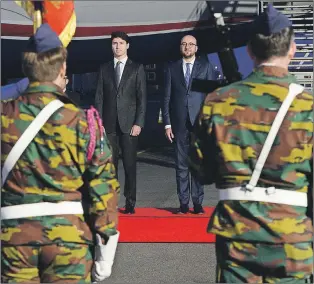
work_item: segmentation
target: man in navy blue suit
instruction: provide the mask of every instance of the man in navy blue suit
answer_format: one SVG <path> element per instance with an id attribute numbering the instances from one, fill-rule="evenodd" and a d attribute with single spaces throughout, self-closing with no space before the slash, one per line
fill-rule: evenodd
<path id="1" fill-rule="evenodd" d="M 190 191 L 194 208 L 194 213 L 203 215 L 204 211 L 202 205 L 204 194 L 204 188 L 194 176 L 190 174 L 188 163 L 188 159 L 190 140 L 193 125 L 203 103 L 206 95 L 205 93 L 196 92 L 191 90 L 191 84 L 193 79 L 216 80 L 215 72 L 208 60 L 198 59 L 195 55 L 198 48 L 196 39 L 192 35 L 187 35 L 182 38 L 180 46 L 182 57 L 183 58 L 168 65 L 165 71 L 165 87 L 163 107 L 163 121 L 165 125 L 166 136 L 169 141 L 175 143 L 175 156 L 176 172 L 177 192 L 180 203 L 180 207 L 178 213 L 185 214 L 189 212 Z"/>

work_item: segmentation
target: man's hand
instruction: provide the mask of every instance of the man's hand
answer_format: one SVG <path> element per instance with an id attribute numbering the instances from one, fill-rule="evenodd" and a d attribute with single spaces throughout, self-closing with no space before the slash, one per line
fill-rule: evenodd
<path id="1" fill-rule="evenodd" d="M 138 136 L 141 132 L 141 127 L 137 125 L 133 125 L 133 126 L 130 133 L 131 136 Z"/>
<path id="2" fill-rule="evenodd" d="M 173 141 L 174 135 L 172 131 L 172 130 L 171 126 L 169 129 L 168 127 L 165 131 L 165 134 L 168 140 L 172 143 Z"/>

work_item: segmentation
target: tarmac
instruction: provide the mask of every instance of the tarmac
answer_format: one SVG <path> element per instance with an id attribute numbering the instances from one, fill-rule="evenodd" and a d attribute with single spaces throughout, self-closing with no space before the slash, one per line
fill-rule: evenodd
<path id="1" fill-rule="evenodd" d="M 215 283 L 215 251 L 214 244 L 192 243 L 185 244 L 179 243 L 122 243 L 118 245 L 116 257 L 111 277 L 101 283 L 120 284 L 126 284 L 130 283 L 134 284 L 181 283 Z M 175 172 L 173 154 L 173 146 L 165 140 L 162 127 L 157 125 L 158 129 L 150 129 L 150 134 L 144 131 L 142 136 L 155 137 L 154 141 L 158 144 L 145 149 L 145 143 L 140 145 L 141 150 L 138 152 L 137 175 L 137 207 L 163 207 L 177 208 L 179 205 L 176 190 Z M 218 195 L 216 189 L 211 186 L 205 186 L 204 206 L 216 206 Z M 119 207 L 123 207 L 125 203 L 125 199 L 123 195 L 124 181 L 124 172 L 121 160 L 118 169 L 121 188 L 121 194 L 119 202 Z"/>
<path id="2" fill-rule="evenodd" d="M 101 283 L 108 284 L 154 284 L 165 283 L 170 284 L 215 283 L 215 269 L 216 264 L 215 255 L 215 245 L 206 243 L 176 243 L 119 243 L 117 250 L 116 257 L 111 277 Z M 140 136 L 139 143 L 137 170 L 137 207 L 179 208 L 179 204 L 176 189 L 174 154 L 173 145 L 166 140 L 163 125 L 158 123 L 158 118 L 160 103 L 151 97 L 147 106 L 146 124 Z M 218 199 L 218 194 L 216 189 L 212 186 L 205 186 L 205 192 L 203 206 L 216 206 Z M 125 206 L 125 199 L 123 195 L 124 181 L 124 172 L 122 162 L 120 161 L 118 170 L 121 189 L 121 194 L 119 202 L 119 207 Z"/>
<path id="3" fill-rule="evenodd" d="M 101 283 L 124 284 L 130 283 L 134 284 L 181 283 L 215 283 L 215 251 L 214 244 L 190 243 L 186 244 L 178 243 L 119 243 L 112 274 L 110 278 Z M 153 157 L 160 164 L 161 157 L 148 152 L 143 152 L 138 156 L 137 175 L 137 207 L 169 207 L 176 208 L 179 206 L 176 192 L 175 169 L 169 165 L 160 165 L 152 164 Z M 204 206 L 215 206 L 217 202 L 217 194 L 216 189 L 210 186 L 205 186 L 205 193 Z M 121 188 L 121 196 L 119 202 L 119 207 L 123 207 L 125 203 L 123 194 L 124 180 L 123 167 L 121 162 L 119 165 L 119 176 Z M 146 156 L 149 156 L 150 161 L 144 162 Z"/>

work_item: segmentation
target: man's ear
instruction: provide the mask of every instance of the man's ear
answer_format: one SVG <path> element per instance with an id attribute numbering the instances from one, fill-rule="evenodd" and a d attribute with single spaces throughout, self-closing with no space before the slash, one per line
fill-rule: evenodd
<path id="1" fill-rule="evenodd" d="M 60 74 L 63 79 L 66 75 L 66 73 L 67 65 L 65 61 L 62 65 L 61 69 L 60 70 Z"/>
<path id="2" fill-rule="evenodd" d="M 294 58 L 296 51 L 297 47 L 296 49 L 296 44 L 294 40 L 293 40 L 291 44 L 288 52 L 288 57 L 290 61 L 292 58 Z"/>
<path id="3" fill-rule="evenodd" d="M 196 46 L 196 51 L 195 52 L 199 51 L 198 50 L 198 46 Z"/>
<path id="4" fill-rule="evenodd" d="M 253 55 L 251 50 L 248 44 L 246 47 L 246 49 L 248 54 L 250 58 L 254 61 L 255 60 L 255 56 Z"/>
<path id="5" fill-rule="evenodd" d="M 127 49 L 129 49 L 129 43 L 127 43 Z"/>

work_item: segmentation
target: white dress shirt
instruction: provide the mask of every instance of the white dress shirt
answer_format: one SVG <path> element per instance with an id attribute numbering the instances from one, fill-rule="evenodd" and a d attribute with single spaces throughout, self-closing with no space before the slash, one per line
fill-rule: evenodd
<path id="1" fill-rule="evenodd" d="M 195 60 L 195 58 L 190 62 L 188 62 L 183 59 L 182 62 L 184 76 L 185 78 L 186 72 L 186 68 L 187 70 L 186 64 L 189 63 L 190 63 L 190 75 L 191 75 Z"/>
<path id="2" fill-rule="evenodd" d="M 122 62 L 120 64 L 120 71 L 121 69 L 119 81 L 120 83 L 121 79 L 124 69 L 126 62 L 128 58 L 127 55 L 126 57 L 120 60 L 119 60 L 115 58 L 114 59 L 114 68 L 115 70 L 118 61 Z"/>
<path id="3" fill-rule="evenodd" d="M 184 59 L 182 59 L 182 64 L 184 77 L 185 77 L 187 68 L 186 65 L 186 63 L 190 63 L 190 76 L 191 76 L 195 60 L 195 56 L 194 59 L 190 62 L 188 62 Z M 171 128 L 171 125 L 165 125 L 165 129 Z"/>

